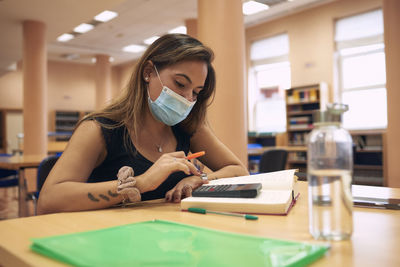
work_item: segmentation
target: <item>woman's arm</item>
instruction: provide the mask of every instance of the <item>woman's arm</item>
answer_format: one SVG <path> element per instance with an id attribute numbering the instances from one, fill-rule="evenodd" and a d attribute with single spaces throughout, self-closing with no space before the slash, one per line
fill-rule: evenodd
<path id="1" fill-rule="evenodd" d="M 95 167 L 99 165 L 104 159 L 106 155 L 106 149 L 100 126 L 95 121 L 85 121 L 76 129 L 69 142 L 65 150 L 49 174 L 40 193 L 40 197 L 38 203 L 38 214 L 55 212 L 85 210 L 105 208 L 122 201 L 122 197 L 116 193 L 117 185 L 117 180 L 113 181 L 97 183 L 86 183 L 89 176 Z"/>
<path id="2" fill-rule="evenodd" d="M 196 132 L 191 139 L 190 147 L 192 152 L 206 151 L 206 154 L 200 158 L 200 161 L 209 168 L 212 172 L 207 175 L 209 180 L 227 177 L 231 177 L 249 175 L 248 171 L 240 160 L 216 137 L 208 126 L 202 125 Z M 182 198 L 190 196 L 193 190 L 207 182 L 208 181 L 202 181 L 199 176 L 191 176 L 181 180 L 175 187 L 166 193 L 166 201 L 179 202 Z"/>
<path id="3" fill-rule="evenodd" d="M 67 147 L 51 171 L 41 191 L 38 206 L 38 214 L 55 212 L 87 210 L 107 208 L 122 201 L 122 196 L 117 193 L 118 179 L 112 181 L 95 183 L 85 183 L 94 168 L 102 163 L 106 156 L 106 146 L 102 135 L 100 126 L 95 121 L 85 121 L 75 131 L 69 142 Z M 199 175 L 196 168 L 189 162 L 185 159 L 185 155 L 183 151 L 163 154 L 143 175 L 136 176 L 136 188 L 142 193 L 154 190 L 173 172 L 182 171 L 189 175 L 194 174 Z"/>
<path id="4" fill-rule="evenodd" d="M 191 151 L 195 152 L 204 150 L 207 153 L 199 159 L 203 164 L 209 168 L 212 172 L 207 175 L 209 180 L 227 177 L 233 177 L 240 176 L 249 175 L 247 169 L 244 165 L 214 134 L 207 124 L 203 124 L 196 132 L 191 139 Z"/>

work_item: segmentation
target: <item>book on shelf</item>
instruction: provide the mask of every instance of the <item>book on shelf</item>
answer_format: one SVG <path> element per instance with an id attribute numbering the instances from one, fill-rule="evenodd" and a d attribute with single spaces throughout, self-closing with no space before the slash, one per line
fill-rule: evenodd
<path id="1" fill-rule="evenodd" d="M 306 132 L 302 133 L 292 133 L 289 139 L 289 145 L 299 145 L 303 146 L 307 145 L 307 143 L 308 133 Z"/>
<path id="2" fill-rule="evenodd" d="M 289 104 L 305 103 L 310 102 L 318 101 L 318 89 L 316 88 L 311 88 L 309 89 L 295 90 L 292 92 L 288 94 L 287 100 Z"/>
<path id="3" fill-rule="evenodd" d="M 313 124 L 303 123 L 299 124 L 290 124 L 289 126 L 289 130 L 312 130 L 313 128 Z"/>
<path id="4" fill-rule="evenodd" d="M 301 116 L 299 117 L 291 117 L 290 120 L 290 124 L 297 124 L 306 123 L 304 124 L 312 123 L 311 118 L 312 117 L 306 116 Z"/>
<path id="5" fill-rule="evenodd" d="M 209 183 L 204 185 L 236 184 L 253 183 L 261 183 L 262 187 L 259 194 L 254 198 L 232 198 L 210 197 L 190 197 L 186 198 L 181 201 L 181 209 L 186 210 L 189 208 L 202 208 L 207 210 L 233 212 L 243 213 L 264 214 L 286 215 L 294 204 L 299 194 L 297 188 L 297 178 L 294 174 L 296 170 L 292 169 L 290 170 L 286 170 L 259 174 L 255 175 L 243 176 L 231 178 L 224 178 L 210 181 Z"/>

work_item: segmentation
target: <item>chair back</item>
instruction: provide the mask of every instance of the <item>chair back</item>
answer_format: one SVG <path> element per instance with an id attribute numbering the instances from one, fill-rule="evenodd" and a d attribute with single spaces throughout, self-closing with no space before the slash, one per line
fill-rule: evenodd
<path id="1" fill-rule="evenodd" d="M 0 188 L 17 186 L 18 184 L 18 175 L 17 177 L 18 172 L 16 170 L 0 169 Z M 3 157 L 11 157 L 12 155 L 10 154 L 0 153 L 0 156 Z"/>
<path id="2" fill-rule="evenodd" d="M 264 151 L 261 157 L 259 165 L 259 172 L 261 173 L 277 171 L 286 169 L 285 168 L 287 159 L 287 151 L 283 149 L 272 149 Z"/>
<path id="3" fill-rule="evenodd" d="M 37 192 L 39 193 L 45 181 L 51 170 L 59 158 L 61 156 L 57 155 L 53 155 L 43 159 L 38 168 L 37 179 Z"/>

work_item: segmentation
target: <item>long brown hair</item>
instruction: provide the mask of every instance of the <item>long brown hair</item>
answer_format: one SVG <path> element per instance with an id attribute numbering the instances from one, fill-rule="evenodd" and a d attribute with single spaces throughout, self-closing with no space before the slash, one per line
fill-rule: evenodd
<path id="1" fill-rule="evenodd" d="M 148 106 L 146 81 L 142 78 L 145 65 L 149 60 L 154 63 L 159 71 L 169 66 L 183 61 L 198 60 L 206 63 L 208 71 L 204 86 L 197 98 L 197 101 L 187 118 L 177 125 L 190 134 L 194 133 L 199 125 L 205 121 L 207 106 L 211 97 L 215 95 L 216 78 L 214 69 L 211 63 L 214 57 L 213 51 L 194 38 L 184 34 L 168 34 L 161 37 L 154 42 L 148 48 L 137 63 L 131 77 L 128 85 L 120 96 L 102 110 L 91 113 L 84 117 L 83 120 L 95 119 L 97 117 L 103 117 L 115 121 L 115 125 L 102 125 L 108 128 L 115 128 L 124 125 L 132 131 L 136 135 L 144 118 L 144 115 Z"/>

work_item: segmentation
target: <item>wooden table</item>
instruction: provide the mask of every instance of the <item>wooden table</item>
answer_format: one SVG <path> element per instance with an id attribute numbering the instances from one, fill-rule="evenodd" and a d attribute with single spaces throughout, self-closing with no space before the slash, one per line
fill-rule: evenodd
<path id="1" fill-rule="evenodd" d="M 48 144 L 48 148 L 47 150 L 48 154 L 54 154 L 59 153 L 64 151 L 68 143 L 68 141 L 49 141 Z M 19 148 L 17 149 L 13 149 L 13 154 L 17 153 L 21 155 L 23 154 L 23 144 L 20 144 Z"/>
<path id="2" fill-rule="evenodd" d="M 60 263 L 32 252 L 29 248 L 31 243 L 30 238 L 37 237 L 43 237 L 98 229 L 131 223 L 155 219 L 169 220 L 198 226 L 239 233 L 273 238 L 320 243 L 320 241 L 313 240 L 308 231 L 307 182 L 299 182 L 300 192 L 301 194 L 296 204 L 287 216 L 260 216 L 258 221 L 249 221 L 242 218 L 209 214 L 205 215 L 185 212 L 181 212 L 179 204 L 161 203 L 157 201 L 149 203 L 141 203 L 135 206 L 94 211 L 62 213 L 0 221 L 0 265 L 7 266 L 65 266 Z M 354 229 L 352 239 L 348 241 L 330 242 L 332 248 L 325 256 L 312 265 L 316 266 L 400 266 L 400 258 L 398 254 L 400 243 L 400 211 L 368 208 L 355 208 L 353 213 Z M 393 197 L 400 197 L 400 189 L 387 189 L 389 194 Z M 364 187 L 358 187 L 362 192 Z"/>
<path id="3" fill-rule="evenodd" d="M 269 147 L 255 148 L 247 149 L 249 157 L 250 156 L 257 156 L 262 155 L 263 152 L 268 150 L 275 149 L 283 149 L 288 151 L 289 152 L 307 152 L 307 147 L 305 146 L 273 146 Z"/>
<path id="4" fill-rule="evenodd" d="M 18 209 L 19 217 L 23 217 L 27 215 L 27 207 L 26 198 L 27 190 L 25 173 L 25 169 L 30 168 L 37 168 L 41 162 L 48 155 L 33 155 L 31 156 L 24 156 L 0 157 L 0 169 L 14 170 L 18 171 L 18 177 L 19 183 L 18 190 L 19 194 Z"/>

